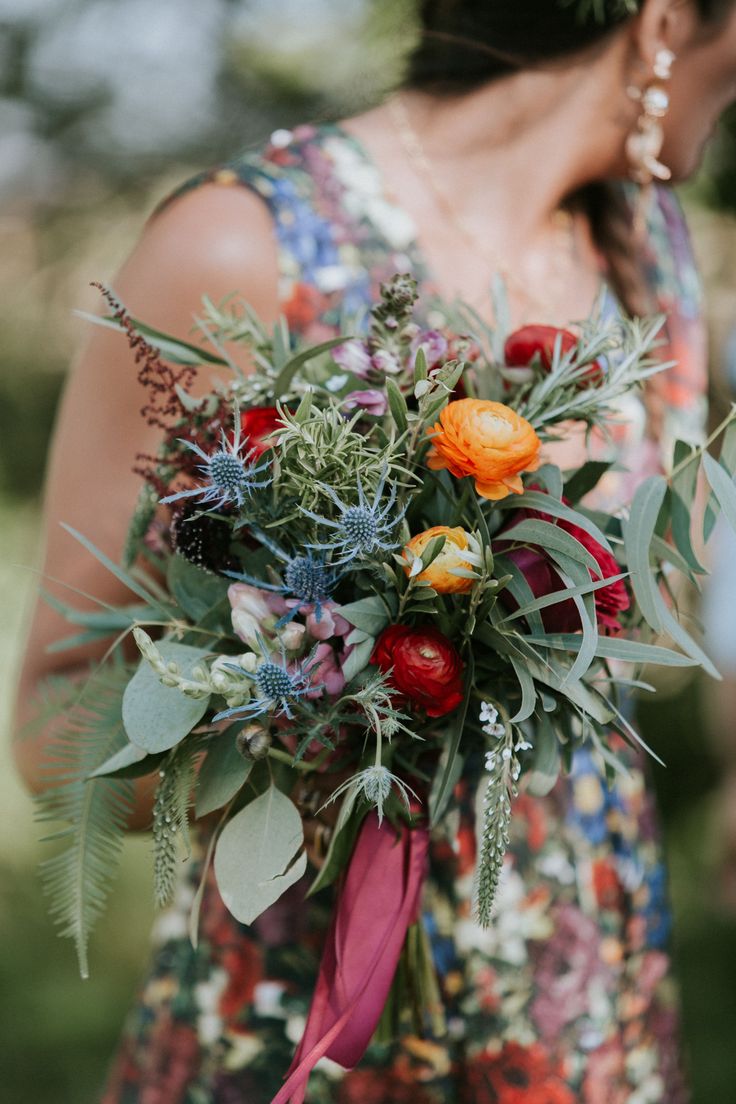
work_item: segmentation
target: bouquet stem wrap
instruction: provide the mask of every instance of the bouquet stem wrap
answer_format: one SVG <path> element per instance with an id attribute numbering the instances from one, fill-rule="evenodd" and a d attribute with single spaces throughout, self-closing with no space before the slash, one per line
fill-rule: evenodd
<path id="1" fill-rule="evenodd" d="M 356 1065 L 364 1054 L 379 1021 L 390 990 L 408 928 L 416 920 L 426 871 L 429 840 L 429 828 L 401 826 L 399 836 L 390 824 L 379 825 L 377 814 L 372 811 L 364 820 L 342 887 L 327 937 L 314 994 L 305 1030 L 284 1084 L 271 1104 L 302 1104 L 310 1072 L 324 1055 L 349 1069 Z"/>

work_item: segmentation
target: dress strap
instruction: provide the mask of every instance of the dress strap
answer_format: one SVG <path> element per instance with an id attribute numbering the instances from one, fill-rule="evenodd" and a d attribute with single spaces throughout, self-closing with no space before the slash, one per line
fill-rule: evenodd
<path id="1" fill-rule="evenodd" d="M 413 222 L 384 196 L 380 175 L 351 136 L 336 123 L 274 131 L 265 147 L 244 152 L 226 164 L 193 176 L 162 201 L 153 216 L 184 194 L 209 182 L 228 187 L 245 186 L 261 196 L 272 218 L 278 251 L 279 299 L 294 338 L 318 339 L 343 328 L 345 318 L 361 314 L 378 295 L 380 283 L 398 272 L 412 272 L 421 283 L 424 271 L 415 246 Z"/>

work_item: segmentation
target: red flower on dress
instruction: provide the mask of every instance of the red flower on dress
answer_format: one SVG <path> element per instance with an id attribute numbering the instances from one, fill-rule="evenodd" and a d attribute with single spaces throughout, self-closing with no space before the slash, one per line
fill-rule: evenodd
<path id="1" fill-rule="evenodd" d="M 349 1071 L 340 1084 L 337 1098 L 340 1104 L 385 1104 L 389 1101 L 393 1104 L 433 1104 L 435 1097 L 422 1088 L 411 1075 L 402 1076 L 401 1071 L 371 1068 Z"/>
<path id="2" fill-rule="evenodd" d="M 390 672 L 389 683 L 413 706 L 426 712 L 429 717 L 444 716 L 459 706 L 464 696 L 463 677 L 463 663 L 458 651 L 445 635 L 431 627 L 414 628 L 398 624 L 387 627 L 379 636 L 370 660 L 384 672 Z"/>
<path id="3" fill-rule="evenodd" d="M 468 1059 L 463 1075 L 460 1098 L 463 1104 L 576 1104 L 576 1098 L 562 1079 L 561 1072 L 541 1045 L 537 1044 L 525 1047 L 513 1042 L 506 1042 L 499 1054 L 484 1053 Z"/>
<path id="4" fill-rule="evenodd" d="M 619 911 L 622 907 L 623 887 L 616 871 L 610 862 L 604 859 L 600 859 L 593 862 L 592 874 L 593 886 L 597 902 L 600 908 L 607 910 Z"/>
<path id="5" fill-rule="evenodd" d="M 243 1011 L 252 1001 L 256 984 L 262 979 L 263 973 L 262 954 L 254 941 L 242 936 L 237 942 L 223 951 L 221 965 L 228 977 L 228 983 L 220 999 L 219 1006 L 220 1015 L 227 1021 L 236 1020 Z"/>
<path id="6" fill-rule="evenodd" d="M 283 304 L 283 312 L 291 330 L 301 333 L 306 330 L 309 325 L 319 319 L 325 312 L 329 301 L 325 295 L 317 290 L 312 284 L 297 282 L 294 286 L 290 298 Z"/>
<path id="7" fill-rule="evenodd" d="M 505 343 L 504 356 L 506 366 L 514 368 L 526 368 L 531 366 L 532 362 L 536 357 L 543 371 L 549 372 L 552 366 L 555 344 L 560 334 L 561 355 L 565 355 L 578 346 L 579 338 L 569 330 L 543 325 L 528 325 L 510 334 Z M 586 387 L 599 384 L 603 377 L 603 368 L 597 359 L 580 378 L 577 386 Z"/>
<path id="8" fill-rule="evenodd" d="M 273 406 L 267 407 L 253 407 L 242 412 L 240 416 L 241 433 L 244 439 L 244 451 L 254 453 L 254 459 L 258 459 L 267 451 L 273 447 L 273 441 L 267 439 L 277 430 L 282 427 L 281 416 L 277 408 Z"/>

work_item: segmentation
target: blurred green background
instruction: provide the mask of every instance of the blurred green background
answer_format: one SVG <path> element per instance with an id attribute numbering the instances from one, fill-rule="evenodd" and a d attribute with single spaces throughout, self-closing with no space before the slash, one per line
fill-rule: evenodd
<path id="1" fill-rule="evenodd" d="M 0 729 L 8 740 L 13 682 L 38 560 L 39 491 L 55 406 L 81 327 L 71 311 L 93 306 L 90 280 L 111 281 L 155 202 L 189 173 L 261 140 L 276 126 L 347 113 L 374 99 L 396 79 L 412 32 L 411 0 L 0 0 L 0 653 Z M 94 1099 L 128 1002 L 143 968 L 151 919 L 148 842 L 142 837 L 128 841 L 119 885 L 92 947 L 92 980 L 79 981 L 72 946 L 55 938 L 35 870 L 41 851 L 32 806 L 6 758 L 0 781 L 0 1095 L 9 1104 L 83 1104 Z M 653 770 L 665 824 L 676 918 L 676 951 L 696 1104 L 723 1104 L 736 1098 L 736 923 L 719 899 L 718 763 L 710 750 L 707 715 L 713 684 L 693 679 L 663 685 L 656 705 L 640 709 L 646 735 L 669 766 Z M 736 319 L 736 121 L 721 127 L 700 177 L 688 189 L 686 199 L 708 291 L 714 413 L 730 400 L 727 347 Z"/>

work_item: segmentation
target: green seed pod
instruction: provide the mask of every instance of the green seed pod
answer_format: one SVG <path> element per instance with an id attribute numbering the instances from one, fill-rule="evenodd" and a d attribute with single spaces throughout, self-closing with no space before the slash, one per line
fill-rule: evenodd
<path id="1" fill-rule="evenodd" d="M 271 734 L 258 724 L 251 724 L 241 731 L 236 738 L 237 749 L 244 758 L 251 761 L 257 761 L 266 757 L 272 742 Z"/>

